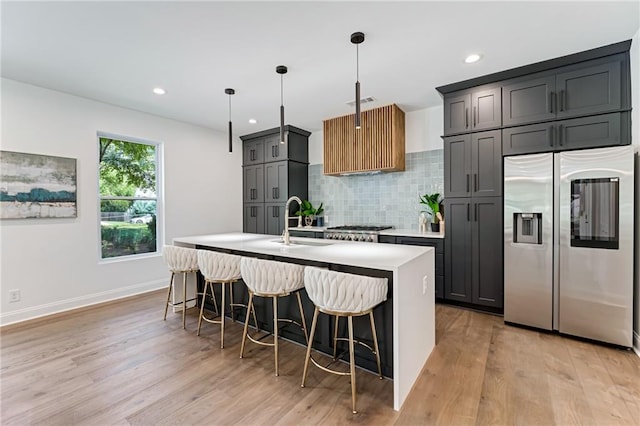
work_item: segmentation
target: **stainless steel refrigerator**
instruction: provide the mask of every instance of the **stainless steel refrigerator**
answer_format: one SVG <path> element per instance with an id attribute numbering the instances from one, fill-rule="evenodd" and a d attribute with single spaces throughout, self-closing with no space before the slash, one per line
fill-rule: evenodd
<path id="1" fill-rule="evenodd" d="M 632 146 L 504 157 L 504 315 L 505 321 L 559 332 L 628 347 L 632 346 L 634 202 L 634 151 Z"/>

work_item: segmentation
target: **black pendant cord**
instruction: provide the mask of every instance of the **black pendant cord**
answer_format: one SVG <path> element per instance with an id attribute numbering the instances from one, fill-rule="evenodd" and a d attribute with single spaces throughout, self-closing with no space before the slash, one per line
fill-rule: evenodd
<path id="1" fill-rule="evenodd" d="M 356 108 L 355 117 L 355 129 L 361 129 L 361 112 L 360 93 L 359 70 L 359 44 L 356 44 L 357 59 L 356 62 L 356 74 L 355 93 L 356 105 L 355 103 Z"/>
<path id="2" fill-rule="evenodd" d="M 283 93 L 283 74 L 281 74 L 281 96 L 280 117 L 280 143 L 283 144 L 285 143 L 284 138 L 284 125 L 285 121 L 284 116 L 285 110 L 284 112 Z"/>

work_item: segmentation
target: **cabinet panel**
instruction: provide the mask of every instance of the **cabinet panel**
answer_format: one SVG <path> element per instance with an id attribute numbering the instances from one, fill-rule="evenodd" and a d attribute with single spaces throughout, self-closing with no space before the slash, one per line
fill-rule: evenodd
<path id="1" fill-rule="evenodd" d="M 445 165 L 444 188 L 445 198 L 452 197 L 465 197 L 470 196 L 471 150 L 471 135 L 467 135 L 455 136 L 444 138 L 444 161 Z"/>
<path id="2" fill-rule="evenodd" d="M 472 194 L 474 197 L 479 196 L 500 196 L 502 193 L 502 152 L 501 133 L 498 129 L 494 131 L 476 133 L 472 134 L 471 144 L 472 150 Z"/>
<path id="3" fill-rule="evenodd" d="M 502 123 L 501 87 L 495 88 L 473 92 L 471 96 L 472 112 L 472 130 L 482 130 L 500 127 Z"/>
<path id="4" fill-rule="evenodd" d="M 503 142 L 502 152 L 505 156 L 510 155 L 543 152 L 553 150 L 555 133 L 554 125 L 550 123 L 539 124 L 503 129 L 502 134 L 502 144 Z"/>
<path id="5" fill-rule="evenodd" d="M 445 298 L 465 302 L 471 302 L 471 242 L 470 199 L 444 199 L 446 229 L 445 238 Z"/>
<path id="6" fill-rule="evenodd" d="M 621 109 L 621 69 L 619 60 L 558 74 L 556 78 L 556 84 L 558 92 L 558 105 L 557 118 L 564 118 L 572 116 L 605 112 Z"/>
<path id="7" fill-rule="evenodd" d="M 249 165 L 263 163 L 264 161 L 264 139 L 257 139 L 254 141 L 248 141 L 244 142 L 243 147 L 243 165 Z"/>
<path id="8" fill-rule="evenodd" d="M 472 234 L 472 303 L 499 308 L 503 307 L 503 260 L 502 256 L 503 242 L 503 234 L 502 219 L 503 215 L 501 198 L 479 198 L 472 201 L 473 216 L 471 236 Z"/>
<path id="9" fill-rule="evenodd" d="M 502 89 L 503 125 L 507 126 L 554 119 L 556 114 L 553 94 L 555 90 L 555 75 L 529 78 L 512 84 L 505 85 Z"/>
<path id="10" fill-rule="evenodd" d="M 273 235 L 281 235 L 284 229 L 284 225 L 285 215 L 284 211 L 285 209 L 285 205 L 281 203 L 265 203 L 264 207 L 265 209 L 265 233 Z"/>
<path id="11" fill-rule="evenodd" d="M 558 144 L 561 149 L 565 150 L 583 148 L 592 148 L 624 144 L 621 137 L 620 113 L 614 113 L 597 116 L 594 116 L 562 121 L 557 123 L 558 135 Z"/>
<path id="12" fill-rule="evenodd" d="M 243 207 L 243 228 L 244 232 L 251 233 L 256 233 L 263 234 L 265 230 L 264 211 L 264 204 L 245 204 Z"/>
<path id="13" fill-rule="evenodd" d="M 263 165 L 256 165 L 252 166 L 245 166 L 243 169 L 244 178 L 243 179 L 243 198 L 244 202 L 248 202 L 255 203 L 264 201 L 264 169 Z"/>
<path id="14" fill-rule="evenodd" d="M 272 163 L 266 163 L 264 166 L 264 173 L 265 177 L 264 182 L 265 198 L 265 202 L 279 202 L 286 201 L 288 197 L 288 164 L 287 160 L 282 162 Z"/>
<path id="15" fill-rule="evenodd" d="M 288 137 L 287 132 L 285 135 L 285 144 L 280 143 L 279 135 L 265 138 L 265 142 L 264 161 L 265 163 L 284 160 L 288 159 Z"/>
<path id="16" fill-rule="evenodd" d="M 451 134 L 462 133 L 470 129 L 469 122 L 471 99 L 471 94 L 465 94 L 463 95 L 445 96 L 444 103 L 444 118 L 445 122 L 444 129 L 444 134 L 447 135 Z"/>

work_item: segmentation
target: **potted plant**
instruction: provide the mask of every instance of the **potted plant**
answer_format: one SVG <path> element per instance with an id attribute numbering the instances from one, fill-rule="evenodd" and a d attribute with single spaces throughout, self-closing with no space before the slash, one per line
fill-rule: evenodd
<path id="1" fill-rule="evenodd" d="M 439 232 L 440 225 L 439 221 L 440 221 L 438 213 L 440 213 L 440 204 L 442 199 L 439 193 L 435 193 L 433 194 L 426 194 L 420 197 L 420 203 L 428 206 L 432 217 L 433 222 L 431 224 L 431 228 L 433 232 Z"/>
<path id="2" fill-rule="evenodd" d="M 318 217 L 324 210 L 322 202 L 317 209 L 312 206 L 311 202 L 307 200 L 303 200 L 301 205 L 300 210 L 295 213 L 298 216 L 303 216 L 305 219 L 305 225 L 310 227 L 313 223 L 314 218 L 318 218 L 318 222 L 320 222 L 321 217 Z M 322 224 L 318 223 L 317 222 L 317 226 L 322 226 Z"/>

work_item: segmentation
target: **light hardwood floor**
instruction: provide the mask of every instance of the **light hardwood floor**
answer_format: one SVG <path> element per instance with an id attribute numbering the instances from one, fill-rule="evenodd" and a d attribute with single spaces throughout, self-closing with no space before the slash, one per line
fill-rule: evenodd
<path id="1" fill-rule="evenodd" d="M 273 350 L 248 343 L 244 360 L 238 358 L 242 325 L 228 322 L 224 350 L 219 349 L 219 326 L 204 323 L 202 335 L 196 338 L 197 310 L 188 310 L 187 331 L 182 330 L 180 315 L 170 314 L 166 322 L 162 320 L 164 292 L 156 292 L 23 325 L 6 327 L 1 331 L 0 424 L 45 424 L 50 425 L 105 424 L 142 425 L 173 424 L 388 424 L 497 425 L 638 424 L 640 420 L 640 359 L 633 353 L 544 333 L 504 325 L 502 318 L 443 305 L 436 306 L 437 345 L 401 412 L 392 411 L 392 382 L 358 369 L 358 415 L 351 415 L 349 378 L 333 376 L 311 367 L 306 388 L 299 388 L 305 348 L 283 340 L 281 347 L 280 378 L 273 375 Z"/>

